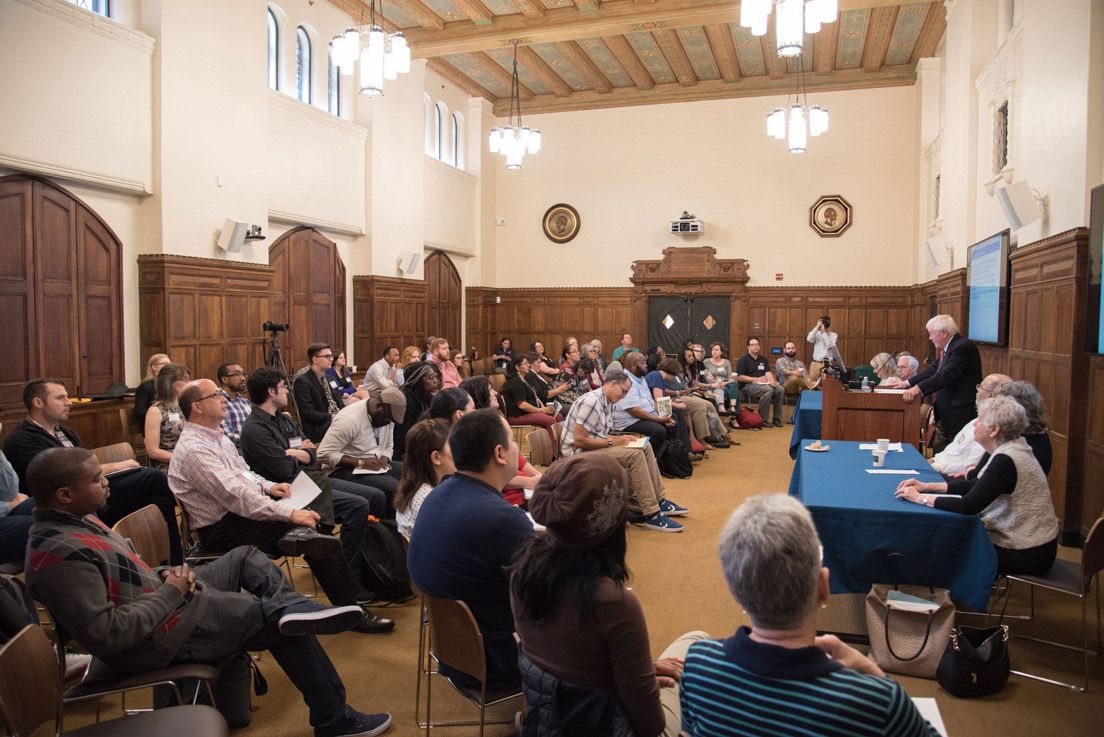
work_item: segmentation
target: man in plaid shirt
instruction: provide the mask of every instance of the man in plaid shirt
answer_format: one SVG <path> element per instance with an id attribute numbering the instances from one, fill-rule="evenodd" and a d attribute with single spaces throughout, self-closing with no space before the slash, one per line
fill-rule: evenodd
<path id="1" fill-rule="evenodd" d="M 240 438 L 242 425 L 252 411 L 252 404 L 245 394 L 247 381 L 246 376 L 241 366 L 236 364 L 223 364 L 217 370 L 217 378 L 221 386 L 220 391 L 227 401 L 226 407 L 227 415 L 221 426 L 224 431 L 236 447 L 240 449 Z"/>
<path id="2" fill-rule="evenodd" d="M 362 714 L 346 704 L 343 684 L 314 634 L 334 634 L 347 630 L 361 619 L 358 607 L 325 607 L 297 594 L 276 566 L 254 547 L 239 547 L 195 573 L 186 566 L 154 569 L 138 557 L 126 541 L 93 516 L 106 503 L 109 485 L 95 456 L 83 448 L 52 448 L 38 455 L 27 470 L 37 507 L 27 549 L 27 583 L 35 598 L 49 606 L 52 614 L 90 653 L 123 672 L 136 672 L 184 663 L 205 663 L 222 666 L 238 653 L 267 648 L 304 697 L 316 737 L 368 736 L 381 734 L 390 726 L 390 714 Z"/>
<path id="3" fill-rule="evenodd" d="M 290 495 L 290 484 L 273 483 L 252 472 L 221 429 L 226 401 L 212 381 L 204 379 L 189 383 L 180 394 L 179 402 L 185 422 L 168 471 L 170 487 L 189 516 L 192 527 L 209 550 L 226 551 L 242 545 L 254 545 L 268 555 L 302 555 L 333 604 L 367 604 L 374 596 L 364 590 L 355 578 L 338 539 L 315 530 L 322 517 L 312 509 L 296 509 L 282 499 Z M 365 611 L 362 620 L 354 629 L 360 632 L 384 632 L 394 628 L 394 622 Z M 333 524 L 331 501 L 328 517 L 324 522 Z"/>

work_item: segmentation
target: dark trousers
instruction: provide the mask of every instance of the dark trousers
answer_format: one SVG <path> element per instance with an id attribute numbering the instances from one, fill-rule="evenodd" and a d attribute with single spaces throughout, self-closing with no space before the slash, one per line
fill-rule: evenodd
<path id="1" fill-rule="evenodd" d="M 657 456 L 665 443 L 668 435 L 668 430 L 666 426 L 650 420 L 637 420 L 637 421 L 621 430 L 625 432 L 637 433 L 649 437 L 653 451 Z M 686 449 L 689 450 L 688 444 Z"/>
<path id="2" fill-rule="evenodd" d="M 0 563 L 23 561 L 26 555 L 28 532 L 34 521 L 32 514 L 35 504 L 34 500 L 29 498 L 10 510 L 9 514 L 0 518 Z"/>
<path id="3" fill-rule="evenodd" d="M 156 506 L 165 520 L 168 530 L 170 546 L 170 564 L 175 566 L 183 563 L 183 554 L 176 515 L 176 500 L 169 487 L 166 474 L 160 470 L 149 468 L 140 468 L 109 480 L 109 496 L 105 507 L 96 514 L 106 525 L 112 526 L 124 517 L 148 505 L 152 504 Z"/>
<path id="4" fill-rule="evenodd" d="M 381 491 L 386 499 L 387 518 L 394 518 L 394 510 L 392 500 L 397 490 L 402 471 L 402 463 L 391 460 L 388 472 L 378 474 L 353 474 L 354 469 L 350 467 L 341 467 L 329 473 L 331 478 L 352 483 L 368 489 Z M 362 495 L 371 500 L 371 492 L 363 492 Z M 382 519 L 384 515 L 376 515 Z"/>
<path id="5" fill-rule="evenodd" d="M 280 633 L 277 624 L 284 609 L 290 605 L 307 603 L 306 599 L 292 588 L 283 573 L 255 547 L 237 547 L 207 566 L 196 570 L 197 579 L 205 584 L 206 607 L 199 625 L 173 659 L 173 663 L 209 663 L 222 667 L 237 653 L 267 649 L 302 695 L 309 708 L 309 721 L 316 732 L 338 733 L 352 721 L 351 711 L 347 705 L 344 684 L 315 636 L 287 636 Z"/>
<path id="6" fill-rule="evenodd" d="M 332 485 L 333 508 L 337 520 L 342 526 L 340 537 L 345 557 L 349 564 L 353 574 L 358 582 L 363 580 L 364 559 L 361 554 L 367 518 L 371 511 L 369 502 L 356 493 L 347 493 L 342 487 L 347 483 L 333 478 Z"/>
<path id="7" fill-rule="evenodd" d="M 691 429 L 686 411 L 675 408 L 673 408 L 673 415 L 675 419 L 675 424 L 674 428 L 669 429 L 668 433 L 672 435 L 682 443 L 687 452 L 692 452 L 691 439 L 690 440 Z"/>
<path id="8" fill-rule="evenodd" d="M 269 556 L 278 557 L 283 555 L 278 546 L 279 539 L 292 529 L 293 525 L 289 522 L 250 520 L 228 512 L 220 521 L 196 530 L 206 549 L 214 552 L 229 551 L 241 546 L 254 546 Z M 355 604 L 357 595 L 361 588 L 341 550 L 332 555 L 324 557 L 303 556 L 331 603 L 338 606 Z"/>
<path id="9" fill-rule="evenodd" d="M 1047 573 L 1053 565 L 1056 557 L 1057 547 L 1057 538 L 1042 545 L 1031 548 L 1019 550 L 1010 549 L 994 546 L 998 561 L 998 573 L 1004 574 L 1041 576 Z"/>

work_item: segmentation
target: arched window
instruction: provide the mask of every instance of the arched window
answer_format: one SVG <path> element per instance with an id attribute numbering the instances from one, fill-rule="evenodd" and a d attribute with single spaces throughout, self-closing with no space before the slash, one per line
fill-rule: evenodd
<path id="1" fill-rule="evenodd" d="M 297 31 L 297 53 L 296 60 L 297 82 L 297 99 L 307 103 L 311 103 L 311 48 L 309 36 L 303 26 L 298 26 Z"/>
<path id="2" fill-rule="evenodd" d="M 94 13 L 99 14 L 105 17 L 110 17 L 109 0 L 69 0 L 79 7 L 84 8 Z"/>
<path id="3" fill-rule="evenodd" d="M 268 37 L 268 87 L 273 90 L 278 89 L 278 78 L 277 74 L 278 58 L 277 52 L 279 31 L 277 20 L 271 8 L 267 9 Z"/>
<path id="4" fill-rule="evenodd" d="M 431 99 L 428 94 L 424 94 L 424 153 L 427 155 L 433 155 L 434 151 L 433 137 L 432 133 L 430 112 L 432 105 Z"/>
<path id="5" fill-rule="evenodd" d="M 441 106 L 439 102 L 434 108 L 434 156 L 439 159 L 442 159 L 442 123 Z"/>
<path id="6" fill-rule="evenodd" d="M 459 113 L 453 113 L 451 117 L 451 135 L 452 165 L 458 168 L 461 168 L 460 149 L 460 138 L 461 122 Z"/>
<path id="7" fill-rule="evenodd" d="M 334 61 L 334 52 L 332 42 L 328 46 L 328 111 L 335 115 L 340 115 L 340 80 L 339 67 Z"/>

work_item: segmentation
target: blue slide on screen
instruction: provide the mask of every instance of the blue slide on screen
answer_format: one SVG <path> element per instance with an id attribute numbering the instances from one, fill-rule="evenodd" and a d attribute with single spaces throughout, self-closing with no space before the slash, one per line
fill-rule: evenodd
<path id="1" fill-rule="evenodd" d="M 999 310 L 1002 266 L 1001 235 L 997 235 L 973 247 L 971 252 L 970 275 L 969 336 L 970 340 L 995 343 L 999 342 L 1000 315 Z"/>

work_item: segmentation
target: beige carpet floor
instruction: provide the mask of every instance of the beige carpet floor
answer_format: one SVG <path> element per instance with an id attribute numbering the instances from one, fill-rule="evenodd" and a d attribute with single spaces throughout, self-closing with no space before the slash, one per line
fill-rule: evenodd
<path id="1" fill-rule="evenodd" d="M 743 446 L 710 452 L 710 458 L 696 465 L 693 478 L 667 482 L 668 497 L 691 509 L 682 534 L 662 534 L 629 527 L 630 585 L 644 606 L 655 656 L 682 632 L 700 629 L 722 638 L 747 621 L 725 587 L 716 552 L 717 535 L 732 510 L 750 494 L 786 491 L 793 465 L 787 453 L 790 428 L 735 433 Z M 936 698 L 951 736 L 1104 735 L 1104 658 L 1091 657 L 1092 691 L 1084 694 L 1014 676 L 1001 693 L 977 700 L 959 700 L 942 691 L 934 681 L 902 677 L 898 678 L 910 696 Z M 325 639 L 324 644 L 346 684 L 349 702 L 363 711 L 389 711 L 395 719 L 389 735 L 415 735 L 421 733 L 413 721 L 419 610 L 415 601 L 405 606 L 379 611 L 397 620 L 396 632 L 384 635 L 345 634 Z M 254 698 L 254 724 L 237 734 L 261 737 L 311 735 L 304 703 L 268 655 L 260 663 L 271 689 L 266 697 Z M 1075 598 L 1038 593 L 1035 622 L 1013 622 L 1013 632 L 1040 635 L 1070 643 L 1080 643 L 1080 606 Z M 1011 649 L 1013 667 L 1069 681 L 1082 678 L 1081 654 L 1014 639 Z M 441 681 L 434 682 L 434 718 L 469 718 L 477 712 Z M 852 615 L 852 600 L 835 596 L 822 626 L 843 629 L 863 627 Z M 66 724 L 68 729 L 93 720 L 92 707 L 70 707 Z M 1010 613 L 1026 611 L 1028 598 L 1025 591 L 1013 591 Z M 511 719 L 518 705 L 508 704 L 489 713 Z M 486 735 L 513 735 L 513 726 L 487 727 Z M 442 734 L 475 735 L 478 728 L 462 727 L 442 730 Z M 297 584 L 302 592 L 310 589 L 309 575 L 297 570 Z M 118 701 L 105 701 L 105 715 L 119 715 Z M 1062 548 L 1060 557 L 1078 561 L 1080 551 Z M 1090 647 L 1096 641 L 1091 627 L 1094 609 L 1090 606 Z M 962 621 L 975 625 L 980 618 L 970 616 Z"/>

